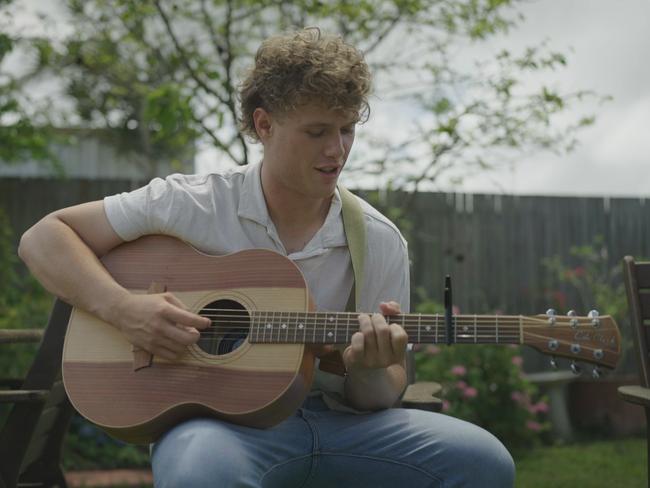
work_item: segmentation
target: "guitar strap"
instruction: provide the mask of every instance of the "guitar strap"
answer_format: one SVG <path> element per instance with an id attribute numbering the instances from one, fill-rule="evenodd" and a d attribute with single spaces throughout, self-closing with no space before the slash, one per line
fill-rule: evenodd
<path id="1" fill-rule="evenodd" d="M 345 233 L 351 258 L 354 277 L 354 282 L 346 308 L 347 313 L 356 311 L 357 305 L 361 303 L 361 294 L 363 283 L 366 243 L 366 229 L 363 212 L 359 200 L 349 191 L 339 184 L 338 189 L 342 204 L 342 216 Z M 340 351 L 336 350 L 321 357 L 319 369 L 326 372 L 345 376 L 345 368 Z"/>

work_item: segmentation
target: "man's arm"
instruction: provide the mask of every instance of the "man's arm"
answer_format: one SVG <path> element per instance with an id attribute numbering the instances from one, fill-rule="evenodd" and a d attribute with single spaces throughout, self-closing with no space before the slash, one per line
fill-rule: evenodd
<path id="1" fill-rule="evenodd" d="M 405 356 L 408 337 L 402 326 L 387 323 L 384 316 L 400 313 L 399 303 L 394 302 L 380 304 L 382 314 L 367 315 L 363 314 L 359 316 L 360 330 L 351 337 L 351 344 L 342 354 L 348 373 L 345 384 L 345 394 L 351 405 L 360 410 L 377 410 L 391 407 L 395 404 L 407 385 L 407 377 L 405 365 Z"/>
<path id="2" fill-rule="evenodd" d="M 196 342 L 199 337 L 198 329 L 209 326 L 209 319 L 188 312 L 180 301 L 168 293 L 156 295 L 138 295 L 132 294 L 115 282 L 98 259 L 123 241 L 114 230 L 107 218 L 102 201 L 96 201 L 59 210 L 45 217 L 26 232 L 21 238 L 18 253 L 33 274 L 47 290 L 73 305 L 88 311 L 120 329 L 131 343 L 162 357 L 173 359 L 183 352 L 186 345 Z"/>

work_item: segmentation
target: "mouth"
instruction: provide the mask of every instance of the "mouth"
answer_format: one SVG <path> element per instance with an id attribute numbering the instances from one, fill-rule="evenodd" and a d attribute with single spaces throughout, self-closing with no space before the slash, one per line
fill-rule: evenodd
<path id="1" fill-rule="evenodd" d="M 339 173 L 341 169 L 341 166 L 323 166 L 321 167 L 316 167 L 315 169 L 320 172 L 327 175 L 335 175 Z"/>

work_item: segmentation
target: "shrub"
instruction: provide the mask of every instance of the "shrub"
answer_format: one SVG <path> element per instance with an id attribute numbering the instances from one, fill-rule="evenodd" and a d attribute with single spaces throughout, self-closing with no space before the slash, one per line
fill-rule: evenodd
<path id="1" fill-rule="evenodd" d="M 508 345 L 460 345 L 446 346 L 429 345 L 419 348 L 416 357 L 418 379 L 435 381 L 443 385 L 443 413 L 471 422 L 488 430 L 510 448 L 536 444 L 549 427 L 545 419 L 548 405 L 545 399 L 540 398 L 536 387 L 522 376 L 522 359 L 518 346 Z M 441 307 L 433 302 L 425 302 L 416 307 L 419 313 L 441 313 Z"/>

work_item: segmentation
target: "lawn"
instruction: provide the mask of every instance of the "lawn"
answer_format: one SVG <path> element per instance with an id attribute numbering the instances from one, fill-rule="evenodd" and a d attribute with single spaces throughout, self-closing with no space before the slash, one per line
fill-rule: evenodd
<path id="1" fill-rule="evenodd" d="M 603 488 L 622 487 L 629 488 L 646 487 L 646 439 L 632 438 L 618 440 L 589 442 L 555 447 L 544 447 L 515 454 L 517 469 L 516 488 Z"/>
<path id="2" fill-rule="evenodd" d="M 517 477 L 516 488 L 638 488 L 647 486 L 646 475 L 646 439 L 636 438 L 627 439 L 587 442 L 555 447 L 542 447 L 514 454 L 517 466 Z M 112 488 L 124 488 L 123 484 Z"/>

